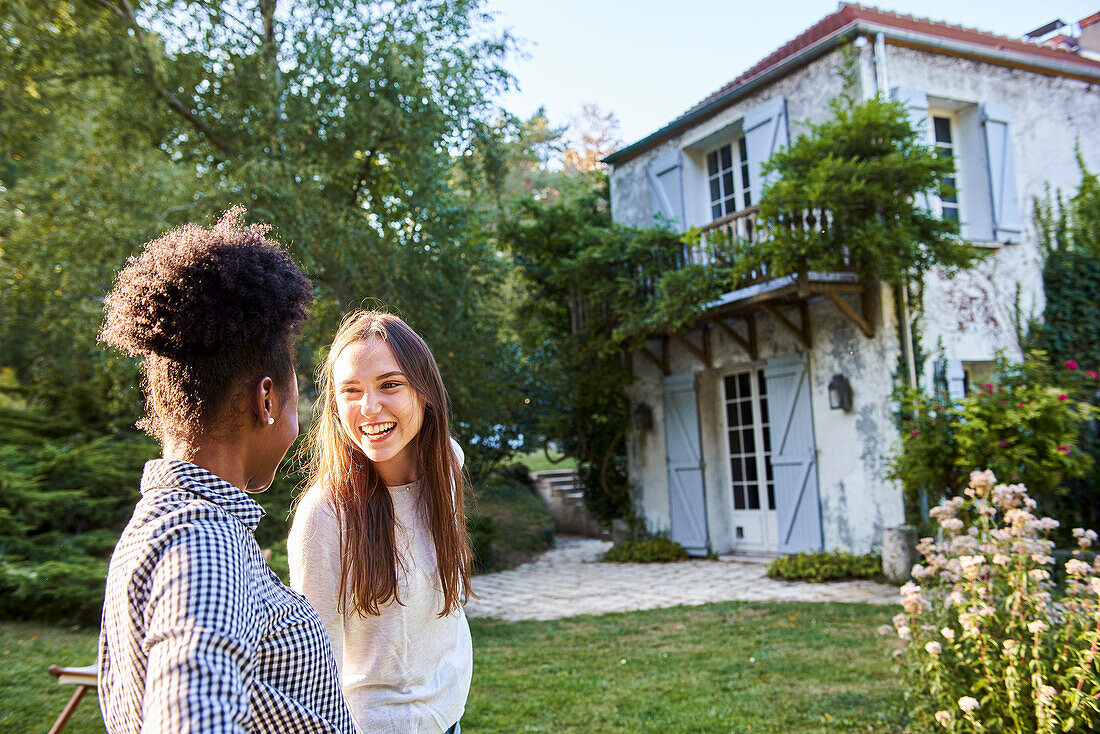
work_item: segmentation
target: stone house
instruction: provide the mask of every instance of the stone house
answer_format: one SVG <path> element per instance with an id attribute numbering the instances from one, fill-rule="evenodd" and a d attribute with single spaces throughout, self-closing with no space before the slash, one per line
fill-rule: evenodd
<path id="1" fill-rule="evenodd" d="M 927 202 L 938 215 L 959 219 L 963 238 L 993 251 L 980 266 L 949 279 L 929 272 L 924 288 L 917 351 L 927 353 L 920 384 L 942 378 L 959 394 L 980 381 L 999 351 L 1020 357 L 1019 325 L 1042 311 L 1041 253 L 1030 217 L 1032 198 L 1053 187 L 1072 192 L 1081 181 L 1074 150 L 1096 171 L 1100 163 L 1100 12 L 1058 36 L 1059 21 L 1037 38 L 1015 39 L 842 2 L 838 9 L 664 127 L 608 157 L 612 216 L 626 225 L 692 227 L 751 237 L 762 188 L 761 165 L 775 150 L 829 114 L 826 103 L 841 91 L 842 46 L 852 42 L 857 52 L 861 95 L 888 94 L 903 102 L 928 142 L 956 160 L 955 197 Z M 631 355 L 634 426 L 628 441 L 629 469 L 636 505 L 651 531 L 666 532 L 696 555 L 735 552 L 768 554 L 831 549 L 866 552 L 879 545 L 883 528 L 904 522 L 901 488 L 885 479 L 886 459 L 898 441 L 889 398 L 895 378 L 916 370 L 906 295 L 847 272 L 809 273 L 783 278 L 760 277 L 723 295 L 689 331 L 657 336 Z"/>

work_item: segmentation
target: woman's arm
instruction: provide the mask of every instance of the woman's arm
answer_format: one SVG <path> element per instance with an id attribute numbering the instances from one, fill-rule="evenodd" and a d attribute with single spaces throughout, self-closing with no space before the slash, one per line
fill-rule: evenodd
<path id="1" fill-rule="evenodd" d="M 291 588 L 305 596 L 320 618 L 327 634 L 338 669 L 343 672 L 343 616 L 340 612 L 338 601 L 340 574 L 340 531 L 339 522 L 325 499 L 319 487 L 310 488 L 297 506 L 287 544 Z"/>
<path id="2" fill-rule="evenodd" d="M 246 549 L 235 521 L 225 517 L 168 528 L 157 540 L 149 559 L 134 573 L 148 572 L 148 598 L 141 610 L 145 621 L 144 649 L 148 654 L 142 715 L 144 731 L 244 732 L 250 722 L 249 687 L 257 641 L 256 602 L 248 573 Z"/>

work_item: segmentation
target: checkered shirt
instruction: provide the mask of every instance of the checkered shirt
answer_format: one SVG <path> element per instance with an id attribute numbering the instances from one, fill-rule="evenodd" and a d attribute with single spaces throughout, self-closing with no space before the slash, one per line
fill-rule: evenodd
<path id="1" fill-rule="evenodd" d="M 141 484 L 142 496 L 115 549 L 108 574 L 98 656 L 100 706 L 108 732 L 354 732 L 352 720 L 340 690 L 335 663 L 321 622 L 303 597 L 283 585 L 264 560 L 252 533 L 265 511 L 241 490 L 203 469 L 183 461 L 157 460 L 146 463 Z"/>

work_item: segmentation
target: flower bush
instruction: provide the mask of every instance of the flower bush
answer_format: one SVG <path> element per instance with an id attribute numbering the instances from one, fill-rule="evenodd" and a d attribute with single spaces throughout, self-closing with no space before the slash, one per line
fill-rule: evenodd
<path id="1" fill-rule="evenodd" d="M 781 556 L 768 563 L 766 569 L 767 576 L 771 578 L 817 582 L 840 579 L 859 578 L 873 578 L 882 574 L 882 557 L 876 553 L 856 555 L 841 551 L 832 552 L 800 553 Z"/>
<path id="2" fill-rule="evenodd" d="M 1100 637 L 1100 561 L 1089 563 L 1089 549 L 1098 537 L 1094 531 L 1077 528 L 1072 533 L 1079 547 L 1065 564 L 1065 584 L 1057 587 L 1052 577 L 1054 543 L 1046 537 L 1059 523 L 1033 513 L 1037 505 L 1022 485 L 997 484 L 992 471 L 972 472 L 964 495 L 946 499 L 930 512 L 940 527 L 939 539 L 923 538 L 917 547 L 924 560 L 913 568 L 913 580 L 901 587 L 903 610 L 893 620 L 896 633 L 905 643 L 898 654 L 910 707 L 917 724 L 928 730 L 959 732 L 1088 732 L 1100 729 L 1100 683 L 1095 658 Z"/>

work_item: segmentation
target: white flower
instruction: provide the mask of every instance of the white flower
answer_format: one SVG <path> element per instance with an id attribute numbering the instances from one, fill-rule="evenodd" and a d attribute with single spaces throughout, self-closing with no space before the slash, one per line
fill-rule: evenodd
<path id="1" fill-rule="evenodd" d="M 993 555 L 992 564 L 1000 566 L 1007 566 L 1009 561 L 1009 557 L 1003 554 L 998 553 Z"/>
<path id="2" fill-rule="evenodd" d="M 983 471 L 972 471 L 969 476 L 969 487 L 974 490 L 978 496 L 983 497 L 992 489 L 996 483 L 996 478 L 992 471 L 987 469 Z"/>
<path id="3" fill-rule="evenodd" d="M 1078 559 L 1070 559 L 1065 565 L 1065 569 L 1068 574 L 1075 576 L 1087 575 L 1091 568 L 1087 563 Z"/>
<path id="4" fill-rule="evenodd" d="M 979 702 L 972 697 L 965 696 L 958 699 L 958 704 L 961 710 L 966 713 L 969 713 L 975 710 L 979 707 Z"/>
<path id="5" fill-rule="evenodd" d="M 1046 631 L 1050 628 L 1046 623 L 1041 620 L 1035 620 L 1027 625 L 1028 630 L 1033 634 L 1038 634 Z"/>
<path id="6" fill-rule="evenodd" d="M 940 654 L 942 651 L 942 647 L 939 642 L 931 641 L 925 644 L 925 649 L 929 654 L 936 655 Z"/>
<path id="7" fill-rule="evenodd" d="M 943 637 L 949 640 L 954 640 L 956 635 L 954 629 L 947 627 L 943 627 L 940 631 Z"/>
<path id="8" fill-rule="evenodd" d="M 1031 557 L 1034 562 L 1046 565 L 1052 564 L 1056 562 L 1056 559 L 1054 557 L 1041 553 L 1034 553 Z"/>
<path id="9" fill-rule="evenodd" d="M 1010 653 L 1019 647 L 1019 643 L 1013 639 L 1008 639 L 1003 642 L 1003 646 L 1006 651 Z"/>
<path id="10" fill-rule="evenodd" d="M 1045 705 L 1049 705 L 1053 700 L 1057 694 L 1057 692 L 1055 688 L 1049 685 L 1041 685 L 1037 693 L 1037 698 L 1039 702 Z"/>
<path id="11" fill-rule="evenodd" d="M 892 622 L 895 627 L 907 626 L 908 622 L 908 615 L 902 612 L 900 612 L 892 617 Z"/>
<path id="12" fill-rule="evenodd" d="M 1100 578 L 1094 577 L 1090 579 L 1090 585 L 1093 593 L 1100 594 Z M 1100 562 L 1100 556 L 1098 556 L 1098 562 Z"/>
<path id="13" fill-rule="evenodd" d="M 1036 581 L 1044 581 L 1050 579 L 1050 573 L 1044 569 L 1033 569 L 1028 572 L 1029 577 Z"/>
<path id="14" fill-rule="evenodd" d="M 911 635 L 911 629 L 907 626 L 902 626 L 897 629 L 897 632 L 900 639 L 906 640 L 910 639 Z"/>
<path id="15" fill-rule="evenodd" d="M 889 634 L 894 631 L 894 628 L 889 625 L 881 625 L 877 628 L 877 632 L 880 636 Z"/>
<path id="16" fill-rule="evenodd" d="M 948 727 L 951 723 L 952 717 L 951 713 L 942 709 L 941 711 L 938 711 L 934 714 L 936 721 L 944 727 Z"/>
<path id="17" fill-rule="evenodd" d="M 957 532 L 963 528 L 963 522 L 956 518 L 946 518 L 940 521 L 941 527 L 945 530 Z"/>

